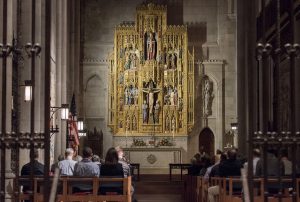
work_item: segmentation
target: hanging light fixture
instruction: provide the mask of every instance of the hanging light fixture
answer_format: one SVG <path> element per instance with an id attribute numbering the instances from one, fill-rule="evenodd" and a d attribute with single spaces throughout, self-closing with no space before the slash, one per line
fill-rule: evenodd
<path id="1" fill-rule="evenodd" d="M 61 119 L 64 120 L 68 120 L 69 114 L 69 105 L 67 104 L 62 104 L 61 107 Z"/>
<path id="2" fill-rule="evenodd" d="M 83 118 L 78 118 L 77 124 L 78 132 L 79 137 L 85 137 L 86 135 L 86 130 L 84 128 L 84 123 Z"/>
<path id="3" fill-rule="evenodd" d="M 25 80 L 25 86 L 24 101 L 27 102 L 28 102 L 32 100 L 32 84 L 31 80 Z"/>
<path id="4" fill-rule="evenodd" d="M 83 130 L 83 119 L 82 118 L 78 118 L 77 125 L 78 130 L 79 132 Z"/>
<path id="5" fill-rule="evenodd" d="M 237 130 L 238 124 L 236 123 L 231 123 L 231 129 L 233 130 Z"/>
<path id="6" fill-rule="evenodd" d="M 86 132 L 84 131 L 82 131 L 78 133 L 79 137 L 85 137 L 86 136 Z"/>

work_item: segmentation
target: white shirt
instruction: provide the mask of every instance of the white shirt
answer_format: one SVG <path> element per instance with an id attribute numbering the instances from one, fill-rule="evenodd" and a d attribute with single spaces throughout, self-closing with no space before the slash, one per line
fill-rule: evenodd
<path id="1" fill-rule="evenodd" d="M 64 160 L 59 162 L 58 165 L 58 166 L 60 170 L 60 174 L 62 175 L 73 176 L 75 164 L 78 162 L 71 159 L 66 159 Z"/>

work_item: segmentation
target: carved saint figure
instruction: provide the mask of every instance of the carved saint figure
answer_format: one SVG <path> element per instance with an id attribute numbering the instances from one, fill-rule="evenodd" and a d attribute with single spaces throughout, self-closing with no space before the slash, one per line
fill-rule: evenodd
<path id="1" fill-rule="evenodd" d="M 164 68 L 166 68 L 167 53 L 166 46 L 162 51 L 160 55 L 160 63 L 164 65 Z"/>
<path id="2" fill-rule="evenodd" d="M 130 94 L 129 96 L 130 93 L 128 88 L 126 86 L 124 94 L 125 96 L 125 105 L 128 105 L 129 103 L 129 98 Z"/>
<path id="3" fill-rule="evenodd" d="M 175 97 L 174 91 L 172 89 L 170 92 L 170 101 L 172 106 L 176 104 L 175 103 L 174 101 L 175 101 L 174 97 Z"/>
<path id="4" fill-rule="evenodd" d="M 124 66 L 125 70 L 127 70 L 131 68 L 131 62 L 132 64 L 131 58 L 131 54 L 130 53 L 126 53 L 125 56 L 125 65 Z"/>
<path id="5" fill-rule="evenodd" d="M 174 105 L 177 105 L 178 101 L 178 92 L 176 86 L 174 89 Z"/>
<path id="6" fill-rule="evenodd" d="M 137 105 L 138 103 L 138 99 L 139 91 L 137 87 L 135 87 L 134 98 L 134 104 Z"/>
<path id="7" fill-rule="evenodd" d="M 130 69 L 136 68 L 137 64 L 137 55 L 135 53 L 131 53 L 133 54 L 130 54 L 130 61 L 131 61 L 130 65 Z"/>
<path id="8" fill-rule="evenodd" d="M 170 120 L 168 115 L 165 120 L 165 131 L 170 131 Z"/>
<path id="9" fill-rule="evenodd" d="M 137 123 L 136 118 L 137 117 L 133 116 L 132 123 L 132 130 L 135 130 L 133 131 L 137 130 Z"/>
<path id="10" fill-rule="evenodd" d="M 156 43 L 153 33 L 150 32 L 148 37 L 147 38 L 147 60 L 150 60 L 155 59 Z"/>
<path id="11" fill-rule="evenodd" d="M 146 100 L 144 100 L 144 102 L 142 106 L 143 114 L 143 123 L 147 123 L 148 117 L 148 106 Z"/>
<path id="12" fill-rule="evenodd" d="M 175 118 L 173 115 L 171 122 L 172 132 L 175 132 L 176 128 L 176 123 Z"/>
<path id="13" fill-rule="evenodd" d="M 211 113 L 211 102 L 213 97 L 212 90 L 212 84 L 208 78 L 206 80 L 205 78 L 204 89 L 204 109 L 205 115 L 210 115 Z"/>
<path id="14" fill-rule="evenodd" d="M 172 65 L 172 54 L 168 54 L 166 58 L 166 69 L 170 69 Z"/>
<path id="15" fill-rule="evenodd" d="M 129 96 L 129 105 L 135 104 L 134 103 L 135 89 L 136 88 L 131 86 Z"/>
<path id="16" fill-rule="evenodd" d="M 175 53 L 171 54 L 171 67 L 172 69 L 176 69 L 177 65 L 177 57 Z"/>
<path id="17" fill-rule="evenodd" d="M 159 100 L 157 100 L 155 105 L 154 108 L 154 121 L 155 123 L 159 123 L 159 117 L 160 107 Z"/>
<path id="18" fill-rule="evenodd" d="M 126 124 L 126 131 L 130 130 L 130 119 L 129 115 L 127 115 Z"/>

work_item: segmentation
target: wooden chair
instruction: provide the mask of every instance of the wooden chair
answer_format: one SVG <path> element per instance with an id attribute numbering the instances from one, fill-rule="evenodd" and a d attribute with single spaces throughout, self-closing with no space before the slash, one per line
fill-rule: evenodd
<path id="1" fill-rule="evenodd" d="M 185 202 L 195 202 L 197 197 L 197 190 L 196 192 L 197 186 L 197 176 L 186 175 L 184 183 L 184 194 Z"/>
<path id="2" fill-rule="evenodd" d="M 203 200 L 204 189 L 203 184 L 204 186 L 203 177 L 201 176 L 197 176 L 196 185 L 196 191 L 195 189 L 196 195 L 196 201 L 198 202 L 202 202 Z"/>

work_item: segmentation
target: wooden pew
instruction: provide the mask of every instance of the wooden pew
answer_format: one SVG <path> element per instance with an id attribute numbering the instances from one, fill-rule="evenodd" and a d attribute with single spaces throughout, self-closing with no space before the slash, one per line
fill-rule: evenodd
<path id="1" fill-rule="evenodd" d="M 194 201 L 198 202 L 202 202 L 202 201 L 204 202 L 205 195 L 204 180 L 202 176 L 197 176 L 196 187 L 196 200 Z"/>
<path id="2" fill-rule="evenodd" d="M 185 175 L 184 180 L 184 196 L 185 202 L 196 202 L 197 200 L 197 196 L 198 192 L 197 190 L 198 184 L 197 186 L 199 176 Z"/>
<path id="3" fill-rule="evenodd" d="M 115 178 L 111 177 L 103 178 L 93 177 L 95 178 L 77 177 L 60 177 L 58 180 L 58 188 L 56 197 L 56 201 L 64 201 L 73 202 L 71 201 L 81 202 L 94 201 L 92 202 L 109 201 L 131 202 L 131 177 L 125 178 Z M 43 202 L 43 185 L 44 181 L 43 178 L 35 178 L 34 181 L 34 193 L 33 191 L 34 202 Z M 102 191 L 104 187 L 112 186 L 113 184 L 115 189 L 116 188 L 120 189 L 121 194 L 116 191 L 112 191 L 104 193 L 101 193 L 100 190 Z M 78 192 L 73 188 L 79 185 L 89 185 L 92 189 Z M 25 193 L 19 196 L 19 201 L 27 200 L 30 199 L 30 194 Z M 52 183 L 53 178 L 49 179 Z M 27 178 L 28 183 L 30 178 Z"/>
<path id="4" fill-rule="evenodd" d="M 241 202 L 243 201 L 242 188 L 243 190 L 242 184 L 242 180 L 239 178 L 222 178 L 222 181 L 220 185 L 220 196 L 219 201 L 222 202 Z M 264 200 L 263 194 L 264 192 L 263 180 L 261 178 L 259 179 L 254 179 L 254 201 L 257 202 L 263 202 Z"/>
<path id="5" fill-rule="evenodd" d="M 216 200 L 219 202 L 243 202 L 242 188 L 243 190 L 241 178 L 228 178 L 212 177 L 209 186 L 219 186 L 219 196 Z M 186 202 L 200 202 L 198 201 L 207 202 L 207 187 L 204 182 L 203 177 L 199 176 L 194 176 L 186 175 L 185 177 L 184 198 Z M 282 177 L 282 185 L 280 186 L 277 179 L 268 179 L 268 183 L 267 187 L 273 188 L 272 183 L 278 187 L 276 188 L 282 188 L 283 192 L 281 196 L 282 202 L 292 202 L 292 195 L 290 194 L 288 189 L 291 188 L 292 179 Z M 264 193 L 268 193 L 268 190 L 264 190 L 264 183 L 263 178 L 255 178 L 253 183 L 254 187 L 253 193 L 255 202 L 264 202 Z M 273 194 L 269 193 L 268 196 L 268 202 L 276 202 L 279 200 L 279 196 L 277 193 Z M 297 180 L 297 186 L 295 187 L 297 194 L 297 201 L 300 201 L 300 177 Z"/>

